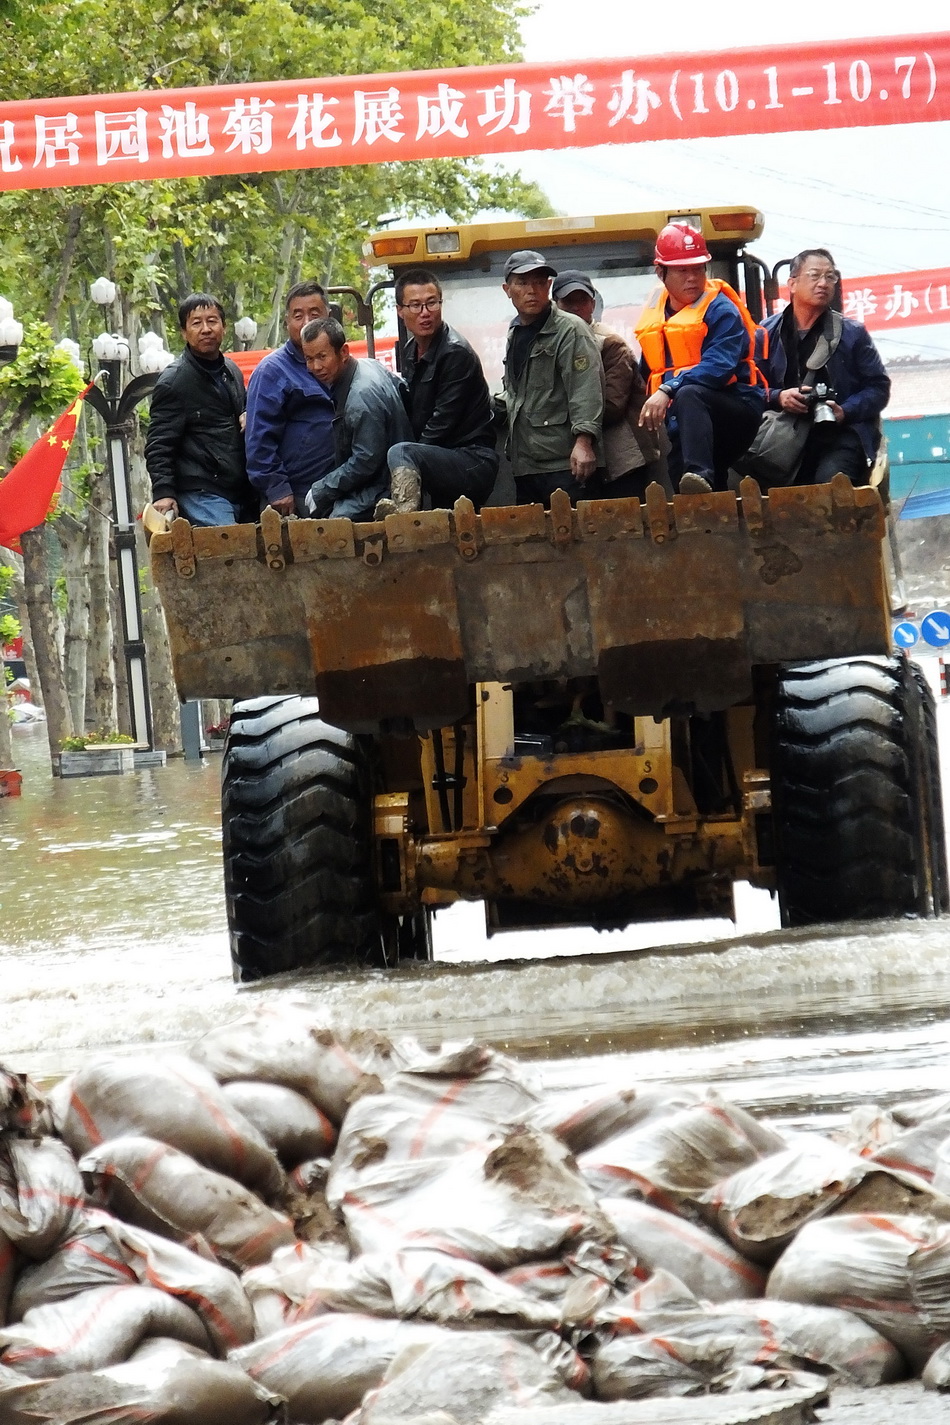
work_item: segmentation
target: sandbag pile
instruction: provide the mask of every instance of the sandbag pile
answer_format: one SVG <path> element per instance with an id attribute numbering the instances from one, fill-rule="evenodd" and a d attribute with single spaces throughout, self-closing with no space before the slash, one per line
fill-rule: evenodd
<path id="1" fill-rule="evenodd" d="M 86 1065 L 45 1098 L 24 1076 L 0 1071 L 0 1425 L 152 1422 L 156 1425 L 377 1425 L 421 1419 L 464 1425 L 516 1409 L 567 1410 L 582 1397 L 597 1402 L 808 1386 L 838 1380 L 868 1388 L 921 1371 L 930 1389 L 950 1389 L 950 1114 L 946 1097 L 887 1112 L 866 1110 L 835 1136 L 782 1132 L 710 1091 L 639 1088 L 550 1096 L 513 1060 L 467 1042 L 433 1050 L 368 1034 L 340 1037 L 306 1007 L 292 1004 L 262 1009 L 206 1036 L 186 1055 L 110 1057 Z"/>

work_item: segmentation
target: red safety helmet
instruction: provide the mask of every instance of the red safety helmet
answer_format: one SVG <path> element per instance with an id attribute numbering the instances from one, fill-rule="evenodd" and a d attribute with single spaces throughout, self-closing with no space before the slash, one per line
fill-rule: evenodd
<path id="1" fill-rule="evenodd" d="M 711 257 L 702 234 L 689 224 L 681 221 L 668 224 L 659 233 L 655 248 L 655 262 L 662 265 L 679 267 L 705 264 L 710 261 Z"/>

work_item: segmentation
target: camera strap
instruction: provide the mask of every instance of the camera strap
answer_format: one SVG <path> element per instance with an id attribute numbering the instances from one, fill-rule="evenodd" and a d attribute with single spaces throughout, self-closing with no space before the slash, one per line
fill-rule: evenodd
<path id="1" fill-rule="evenodd" d="M 839 345 L 843 331 L 843 317 L 837 310 L 829 309 L 824 320 L 823 329 L 816 342 L 813 350 L 805 364 L 807 374 L 813 377 L 816 372 L 827 365 Z M 814 385 L 814 380 L 802 381 L 802 388 Z M 831 331 L 828 332 L 829 318 Z"/>

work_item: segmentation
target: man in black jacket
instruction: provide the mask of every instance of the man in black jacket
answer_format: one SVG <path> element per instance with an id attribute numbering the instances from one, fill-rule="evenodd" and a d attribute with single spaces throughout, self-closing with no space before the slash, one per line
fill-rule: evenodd
<path id="1" fill-rule="evenodd" d="M 179 324 L 186 348 L 160 376 L 153 391 L 145 452 L 154 509 L 169 516 L 180 514 L 197 526 L 231 524 L 249 516 L 254 497 L 246 475 L 243 432 L 246 389 L 238 367 L 221 354 L 226 322 L 223 308 L 216 298 L 202 292 L 190 295 L 179 307 Z"/>
<path id="2" fill-rule="evenodd" d="M 478 509 L 491 493 L 500 463 L 494 441 L 492 405 L 479 359 L 467 340 L 442 320 L 442 288 L 435 274 L 425 269 L 411 269 L 398 278 L 395 288 L 397 310 L 409 334 L 403 350 L 403 374 L 406 384 L 406 405 L 415 440 L 390 447 L 388 455 L 392 494 L 376 503 L 375 518 L 419 509 L 426 493 L 436 508 L 451 508 L 458 497 L 467 495 Z"/>

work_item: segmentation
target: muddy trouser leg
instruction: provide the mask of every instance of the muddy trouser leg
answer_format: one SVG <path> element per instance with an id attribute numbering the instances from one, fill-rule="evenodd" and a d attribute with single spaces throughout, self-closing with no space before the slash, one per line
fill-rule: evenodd
<path id="1" fill-rule="evenodd" d="M 430 497 L 433 508 L 451 509 L 458 497 L 467 496 L 478 510 L 491 494 L 499 466 L 498 452 L 486 447 L 470 447 L 454 449 L 419 443 L 401 443 L 389 448 L 387 460 L 390 471 L 402 468 L 415 469 L 421 477 L 423 493 Z"/>
<path id="2" fill-rule="evenodd" d="M 860 437 L 855 430 L 822 422 L 809 432 L 796 484 L 827 483 L 839 472 L 844 473 L 855 486 L 868 484 L 869 466 Z"/>
<path id="3" fill-rule="evenodd" d="M 751 445 L 761 419 L 762 407 L 731 389 L 717 389 L 690 383 L 679 387 L 671 408 L 676 421 L 670 430 L 672 448 L 669 463 L 670 473 L 677 488 L 682 474 L 692 472 L 704 477 L 714 489 L 725 490 L 730 465 Z"/>

